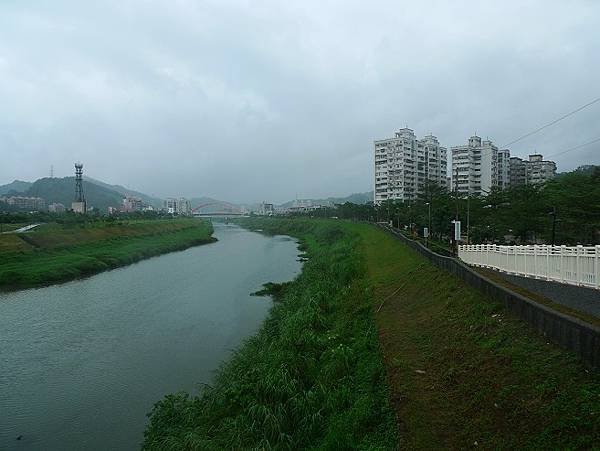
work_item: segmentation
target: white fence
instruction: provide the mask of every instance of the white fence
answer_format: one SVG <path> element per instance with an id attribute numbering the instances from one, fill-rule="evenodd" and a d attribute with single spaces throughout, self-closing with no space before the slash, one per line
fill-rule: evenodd
<path id="1" fill-rule="evenodd" d="M 491 268 L 517 275 L 548 280 L 600 289 L 600 246 L 585 247 L 581 246 L 553 246 L 541 245 L 519 246 L 484 245 L 460 245 L 458 254 L 460 259 L 471 265 Z"/>

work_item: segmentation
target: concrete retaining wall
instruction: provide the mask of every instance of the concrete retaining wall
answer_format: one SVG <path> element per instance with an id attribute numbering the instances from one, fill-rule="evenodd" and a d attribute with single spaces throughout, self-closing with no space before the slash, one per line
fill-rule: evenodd
<path id="1" fill-rule="evenodd" d="M 600 328 L 553 310 L 494 282 L 478 273 L 457 259 L 440 255 L 428 249 L 418 242 L 408 238 L 395 229 L 382 225 L 378 225 L 418 252 L 438 267 L 453 273 L 468 284 L 476 288 L 486 295 L 502 302 L 507 310 L 529 323 L 544 336 L 562 347 L 575 353 L 594 368 L 600 368 Z"/>

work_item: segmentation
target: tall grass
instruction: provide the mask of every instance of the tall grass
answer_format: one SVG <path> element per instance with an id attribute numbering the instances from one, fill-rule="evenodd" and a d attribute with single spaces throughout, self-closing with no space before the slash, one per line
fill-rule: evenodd
<path id="1" fill-rule="evenodd" d="M 286 233 L 300 237 L 309 257 L 300 276 L 290 284 L 286 284 L 280 298 L 260 332 L 246 343 L 220 371 L 213 385 L 205 388 L 197 397 L 184 393 L 168 395 L 154 406 L 145 435 L 144 448 L 155 450 L 204 449 L 289 449 L 308 448 L 331 449 L 394 449 L 397 443 L 394 415 L 388 403 L 384 372 L 372 315 L 372 293 L 365 278 L 364 263 L 359 250 L 359 238 L 334 223 L 298 221 L 248 220 L 245 225 L 261 228 L 268 233 Z"/>

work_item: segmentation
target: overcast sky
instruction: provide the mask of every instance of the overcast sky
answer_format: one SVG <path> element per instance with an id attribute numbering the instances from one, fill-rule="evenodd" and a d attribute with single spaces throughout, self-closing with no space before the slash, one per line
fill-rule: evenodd
<path id="1" fill-rule="evenodd" d="M 52 164 L 56 176 L 71 175 L 74 160 L 83 161 L 86 175 L 160 196 L 209 196 L 237 202 L 268 201 L 281 202 L 296 197 L 323 197 L 372 190 L 372 141 L 393 135 L 395 130 L 408 125 L 420 136 L 433 132 L 446 147 L 462 144 L 475 132 L 500 146 L 600 96 L 600 1 L 343 1 L 148 1 L 0 1 L 0 8 L 0 184 L 16 179 L 33 180 L 48 175 Z M 600 137 L 600 102 L 511 148 L 513 155 L 524 156 L 535 151 L 548 156 Z M 556 157 L 559 171 L 570 170 L 581 164 L 600 164 L 599 142 Z"/>

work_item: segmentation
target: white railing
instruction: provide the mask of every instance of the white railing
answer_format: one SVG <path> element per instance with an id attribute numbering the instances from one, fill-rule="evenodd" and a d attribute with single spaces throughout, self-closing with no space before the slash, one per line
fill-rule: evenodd
<path id="1" fill-rule="evenodd" d="M 518 246 L 484 245 L 461 245 L 458 252 L 459 258 L 466 263 L 471 265 L 496 269 L 508 273 L 523 276 L 600 289 L 600 246 L 556 246 L 540 245 Z"/>

